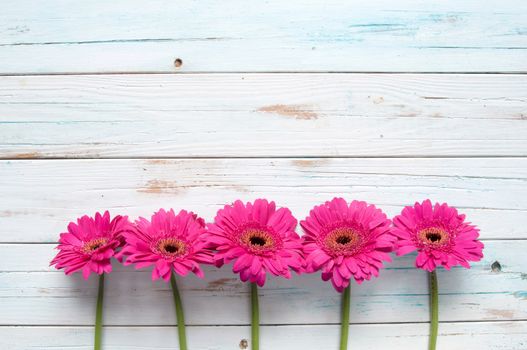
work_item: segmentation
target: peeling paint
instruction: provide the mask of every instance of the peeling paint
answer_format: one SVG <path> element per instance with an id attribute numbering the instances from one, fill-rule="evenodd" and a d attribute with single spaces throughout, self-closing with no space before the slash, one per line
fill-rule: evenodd
<path id="1" fill-rule="evenodd" d="M 488 308 L 487 313 L 495 318 L 496 316 L 499 318 L 501 318 L 510 319 L 514 317 L 514 312 L 510 310 L 503 310 L 493 309 L 489 309 Z"/>
<path id="2" fill-rule="evenodd" d="M 24 210 L 2 210 L 4 211 L 0 211 L 0 217 L 10 217 L 17 216 L 34 215 L 34 211 Z M 49 216 L 53 216 L 51 215 L 46 215 Z"/>
<path id="3" fill-rule="evenodd" d="M 171 163 L 171 161 L 166 159 L 150 159 L 152 160 L 147 160 L 146 163 L 152 165 L 162 165 Z"/>
<path id="4" fill-rule="evenodd" d="M 262 107 L 257 110 L 259 112 L 276 114 L 287 117 L 292 117 L 296 119 L 305 120 L 310 120 L 316 119 L 320 116 L 313 111 L 309 106 L 305 105 L 294 105 L 276 104 Z"/>
<path id="5" fill-rule="evenodd" d="M 245 193 L 246 193 L 250 192 L 249 188 L 246 187 L 242 185 L 230 185 L 229 187 L 238 192 Z"/>
<path id="6" fill-rule="evenodd" d="M 137 191 L 142 193 L 163 194 L 161 193 L 173 194 L 177 194 L 181 193 L 184 188 L 177 185 L 176 181 L 156 180 L 149 180 L 144 187 L 139 188 Z"/>
<path id="7" fill-rule="evenodd" d="M 29 159 L 42 158 L 43 156 L 41 153 L 37 152 L 29 152 L 25 153 L 18 153 L 13 156 L 13 158 L 18 159 Z"/>
<path id="8" fill-rule="evenodd" d="M 208 287 L 211 288 L 215 289 L 226 286 L 226 285 L 231 284 L 234 282 L 238 282 L 236 278 L 221 278 L 216 280 L 208 282 Z"/>
<path id="9" fill-rule="evenodd" d="M 380 104 L 384 102 L 384 97 L 380 96 L 378 97 L 373 98 L 373 103 L 376 104 Z"/>
<path id="10" fill-rule="evenodd" d="M 330 161 L 327 159 L 296 159 L 291 162 L 293 166 L 302 167 L 314 167 L 323 165 L 328 163 Z"/>

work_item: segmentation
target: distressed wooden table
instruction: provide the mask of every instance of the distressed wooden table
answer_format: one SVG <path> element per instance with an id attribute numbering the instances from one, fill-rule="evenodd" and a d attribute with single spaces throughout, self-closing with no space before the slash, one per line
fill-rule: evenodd
<path id="1" fill-rule="evenodd" d="M 160 207 L 189 208 L 211 220 L 220 206 L 235 199 L 272 198 L 302 219 L 312 205 L 335 196 L 370 201 L 394 216 L 405 205 L 428 197 L 457 206 L 480 226 L 486 257 L 469 270 L 440 271 L 440 328 L 438 349 L 527 349 L 527 4 L 524 0 L 402 1 L 301 0 L 277 1 L 79 1 L 53 0 L 45 1 L 3 0 L 0 6 L 0 328 L 0 349 L 91 349 L 97 282 L 93 277 L 85 283 L 80 276 L 69 277 L 48 267 L 57 237 L 72 218 L 106 208 L 114 212 L 144 217 Z M 379 279 L 352 288 L 350 349 L 426 349 L 428 330 L 428 293 L 425 272 L 413 269 L 413 255 L 389 263 Z M 262 349 L 337 349 L 340 296 L 316 274 L 287 280 L 271 278 L 261 292 Z M 149 272 L 120 267 L 107 280 L 104 349 L 177 349 L 177 335 L 170 291 L 164 282 L 151 283 Z M 191 350 L 244 349 L 250 336 L 248 288 L 229 269 L 206 268 L 206 279 L 186 278 L 182 284 Z"/>

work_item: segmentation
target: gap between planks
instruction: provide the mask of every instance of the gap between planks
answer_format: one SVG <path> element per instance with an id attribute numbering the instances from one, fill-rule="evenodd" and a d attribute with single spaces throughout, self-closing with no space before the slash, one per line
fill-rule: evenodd
<path id="1" fill-rule="evenodd" d="M 403 75 L 423 74 L 424 75 L 527 75 L 527 71 L 483 71 L 479 72 L 433 71 L 409 71 L 401 72 L 395 71 L 391 72 L 381 71 L 325 71 L 323 70 L 299 71 L 234 71 L 200 71 L 184 72 L 162 71 L 141 71 L 129 72 L 125 71 L 91 72 L 55 72 L 39 73 L 35 72 L 23 73 L 0 73 L 0 77 L 6 77 L 57 76 L 82 76 L 115 75 L 217 75 L 240 74 L 254 75 L 281 74 L 370 74 Z"/>
<path id="2" fill-rule="evenodd" d="M 186 157 L 182 156 L 168 157 L 132 157 L 113 157 L 109 156 L 103 157 L 50 157 L 46 156 L 40 157 L 30 157 L 31 153 L 27 154 L 23 152 L 22 156 L 16 157 L 0 157 L 0 161 L 33 161 L 37 160 L 48 161 L 95 160 L 231 160 L 241 160 L 245 159 L 249 160 L 256 159 L 268 160 L 279 159 L 291 160 L 314 159 L 401 159 L 461 159 L 465 158 L 476 159 L 481 159 L 500 158 L 504 159 L 511 158 L 527 158 L 526 155 L 437 155 L 396 155 L 392 156 L 388 155 L 369 155 L 365 156 L 353 155 L 336 156 L 320 155 L 298 156 L 208 156 L 192 156 Z"/>
<path id="3" fill-rule="evenodd" d="M 18 327 L 23 328 L 41 328 L 64 327 L 87 328 L 93 328 L 93 325 L 71 324 L 48 324 L 44 325 L 34 324 L 2 324 L 0 328 Z M 521 322 L 527 322 L 527 319 L 516 319 L 514 320 L 465 320 L 439 321 L 439 324 L 461 324 L 465 323 L 476 324 L 483 324 Z M 337 326 L 341 323 L 289 323 L 285 324 L 279 323 L 260 323 L 260 326 L 269 327 L 298 327 L 321 326 Z M 349 325 L 360 326 L 393 325 L 428 324 L 431 322 L 425 321 L 403 322 L 360 322 L 356 323 L 351 321 Z M 176 324 L 139 325 L 129 324 L 114 324 L 112 325 L 103 325 L 104 328 L 120 328 L 124 327 L 129 328 L 172 328 L 178 325 Z M 247 327 L 252 325 L 248 323 L 249 324 L 201 324 L 197 325 L 193 324 L 188 324 L 184 326 L 188 328 L 213 327 Z"/>

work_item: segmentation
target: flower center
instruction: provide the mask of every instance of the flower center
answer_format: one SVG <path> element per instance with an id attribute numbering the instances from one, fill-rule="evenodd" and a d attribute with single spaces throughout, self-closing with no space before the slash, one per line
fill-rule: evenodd
<path id="1" fill-rule="evenodd" d="M 418 232 L 418 236 L 420 240 L 424 243 L 428 244 L 432 244 L 436 245 L 445 243 L 448 239 L 449 238 L 449 234 L 444 230 L 440 228 L 435 227 L 431 227 L 422 230 Z"/>
<path id="2" fill-rule="evenodd" d="M 337 255 L 352 255 L 360 244 L 361 240 L 361 235 L 354 229 L 350 227 L 339 227 L 330 231 L 325 238 L 325 245 L 330 253 Z"/>
<path id="3" fill-rule="evenodd" d="M 264 238 L 260 237 L 251 237 L 249 240 L 250 244 L 253 245 L 264 246 L 266 244 L 266 240 Z"/>
<path id="4" fill-rule="evenodd" d="M 186 245 L 183 241 L 176 238 L 162 238 L 157 243 L 157 249 L 160 254 L 166 257 L 177 257 L 182 255 L 186 253 Z"/>
<path id="5" fill-rule="evenodd" d="M 89 254 L 93 252 L 106 244 L 108 240 L 107 239 L 107 238 L 102 237 L 104 238 L 97 238 L 89 241 L 85 243 L 84 244 L 82 248 L 82 252 Z"/>
<path id="6" fill-rule="evenodd" d="M 350 242 L 351 242 L 351 238 L 347 236 L 340 236 L 336 238 L 336 243 L 341 244 L 339 245 L 344 245 Z"/>
<path id="7" fill-rule="evenodd" d="M 245 230 L 242 234 L 240 238 L 242 243 L 246 246 L 253 251 L 259 251 L 271 249 L 275 247 L 275 241 L 272 236 L 269 232 L 261 229 L 250 228 Z"/>

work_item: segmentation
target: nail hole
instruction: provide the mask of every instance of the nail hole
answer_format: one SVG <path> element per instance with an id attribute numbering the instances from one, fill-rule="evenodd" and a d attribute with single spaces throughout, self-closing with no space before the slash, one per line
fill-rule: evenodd
<path id="1" fill-rule="evenodd" d="M 491 268 L 492 272 L 501 272 L 501 265 L 498 261 L 494 261 L 496 262 L 492 263 Z"/>
<path id="2" fill-rule="evenodd" d="M 182 66 L 183 62 L 180 58 L 176 58 L 174 62 L 174 66 L 177 68 L 180 68 Z"/>
<path id="3" fill-rule="evenodd" d="M 239 348 L 243 350 L 243 349 L 247 349 L 248 347 L 248 341 L 245 339 L 243 339 L 240 341 Z"/>

